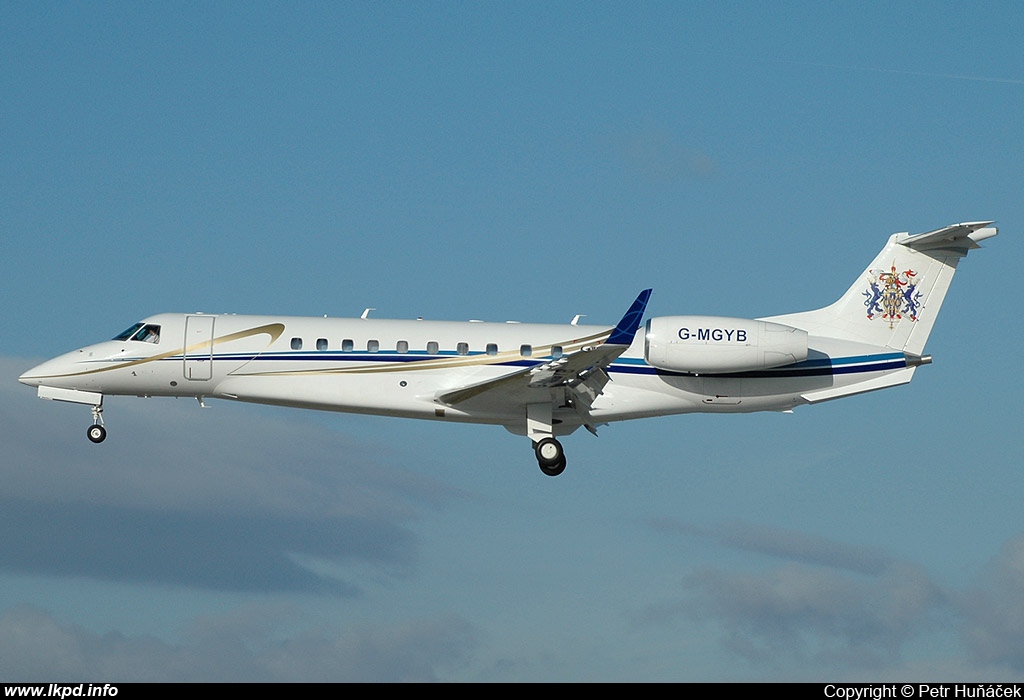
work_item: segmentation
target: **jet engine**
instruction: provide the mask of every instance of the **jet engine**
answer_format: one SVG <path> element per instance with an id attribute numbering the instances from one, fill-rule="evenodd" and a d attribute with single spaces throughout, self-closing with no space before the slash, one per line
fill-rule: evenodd
<path id="1" fill-rule="evenodd" d="M 651 318 L 646 325 L 645 358 L 648 364 L 662 370 L 692 373 L 727 373 L 768 369 L 806 360 L 808 353 L 808 335 L 806 331 L 781 324 L 758 320 L 711 316 L 668 316 Z"/>

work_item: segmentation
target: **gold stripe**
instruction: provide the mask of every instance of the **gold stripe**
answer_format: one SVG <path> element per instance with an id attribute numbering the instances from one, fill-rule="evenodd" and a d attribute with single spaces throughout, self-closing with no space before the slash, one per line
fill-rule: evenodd
<path id="1" fill-rule="evenodd" d="M 51 375 L 47 377 L 38 377 L 42 379 L 56 377 L 83 376 L 133 367 L 182 355 L 187 359 L 188 353 L 207 347 L 212 348 L 216 345 L 262 334 L 266 334 L 270 336 L 267 347 L 278 339 L 286 329 L 282 323 L 271 323 L 198 343 L 180 350 L 176 348 L 170 351 L 162 353 L 146 358 L 99 368 L 61 375 Z"/>
<path id="2" fill-rule="evenodd" d="M 377 364 L 369 364 L 361 366 L 324 369 L 276 370 L 241 374 L 235 376 L 289 376 L 345 374 L 369 374 L 459 368 L 501 364 L 513 359 L 523 359 L 518 351 L 507 351 L 493 355 L 442 357 L 406 363 L 390 363 L 384 367 Z M 539 356 L 550 355 L 553 347 L 561 345 L 564 354 L 571 354 L 594 342 L 602 342 L 610 336 L 611 330 L 585 337 L 533 348 Z"/>
<path id="3" fill-rule="evenodd" d="M 235 376 L 288 376 L 342 374 L 371 374 L 495 365 L 522 358 L 518 351 L 507 351 L 493 355 L 440 357 L 407 363 L 324 369 L 306 369 L 257 372 L 241 374 Z M 78 372 L 39 378 L 82 376 L 135 367 L 181 355 L 188 360 L 189 354 L 207 348 L 212 350 L 215 346 L 266 333 L 270 337 L 264 351 L 284 334 L 285 326 L 281 323 L 270 323 L 197 343 L 180 350 L 176 349 L 146 358 Z M 601 343 L 611 335 L 611 329 L 592 335 L 533 348 L 539 356 L 550 355 L 554 346 L 561 346 L 564 354 L 571 354 L 594 342 Z"/>

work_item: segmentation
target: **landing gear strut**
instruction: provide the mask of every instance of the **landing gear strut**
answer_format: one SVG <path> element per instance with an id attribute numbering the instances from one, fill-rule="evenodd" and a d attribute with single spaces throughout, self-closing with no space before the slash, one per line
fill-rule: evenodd
<path id="1" fill-rule="evenodd" d="M 552 415 L 552 401 L 527 404 L 526 409 L 526 420 L 527 436 L 531 439 L 540 468 L 545 475 L 552 476 L 558 476 L 563 472 L 566 466 L 566 460 L 562 446 L 552 435 L 552 430 L 554 423 Z"/>
<path id="2" fill-rule="evenodd" d="M 102 414 L 102 405 L 92 405 L 93 425 L 88 428 L 87 435 L 89 440 L 94 443 L 100 443 L 104 441 L 106 437 L 106 431 L 103 425 Z"/>

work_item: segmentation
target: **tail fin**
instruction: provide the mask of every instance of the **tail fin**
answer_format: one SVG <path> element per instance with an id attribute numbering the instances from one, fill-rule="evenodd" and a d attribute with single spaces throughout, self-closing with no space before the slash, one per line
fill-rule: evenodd
<path id="1" fill-rule="evenodd" d="M 885 347 L 915 355 L 921 355 L 960 259 L 983 240 L 997 234 L 997 229 L 989 225 L 994 222 L 967 222 L 953 225 L 922 234 L 897 233 L 890 237 L 888 243 L 842 297 L 830 306 L 816 310 L 764 319 L 804 329 L 811 335 L 831 337 Z"/>

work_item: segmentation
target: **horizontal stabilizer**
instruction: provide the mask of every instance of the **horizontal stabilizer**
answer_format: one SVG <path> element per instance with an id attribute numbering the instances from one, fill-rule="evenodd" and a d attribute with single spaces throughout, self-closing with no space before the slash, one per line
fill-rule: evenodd
<path id="1" fill-rule="evenodd" d="M 989 220 L 954 224 L 920 234 L 898 233 L 891 236 L 887 244 L 838 301 L 821 309 L 765 319 L 805 330 L 811 335 L 900 350 L 913 355 L 921 355 L 959 262 L 971 250 L 979 248 L 979 242 L 997 235 L 998 231 Z"/>
<path id="2" fill-rule="evenodd" d="M 989 228 L 993 221 L 968 222 L 951 225 L 929 232 L 914 235 L 902 234 L 907 237 L 897 239 L 900 244 L 915 250 L 924 251 L 941 250 L 958 251 L 965 255 L 968 250 L 979 248 L 978 242 L 997 234 L 997 229 Z"/>

